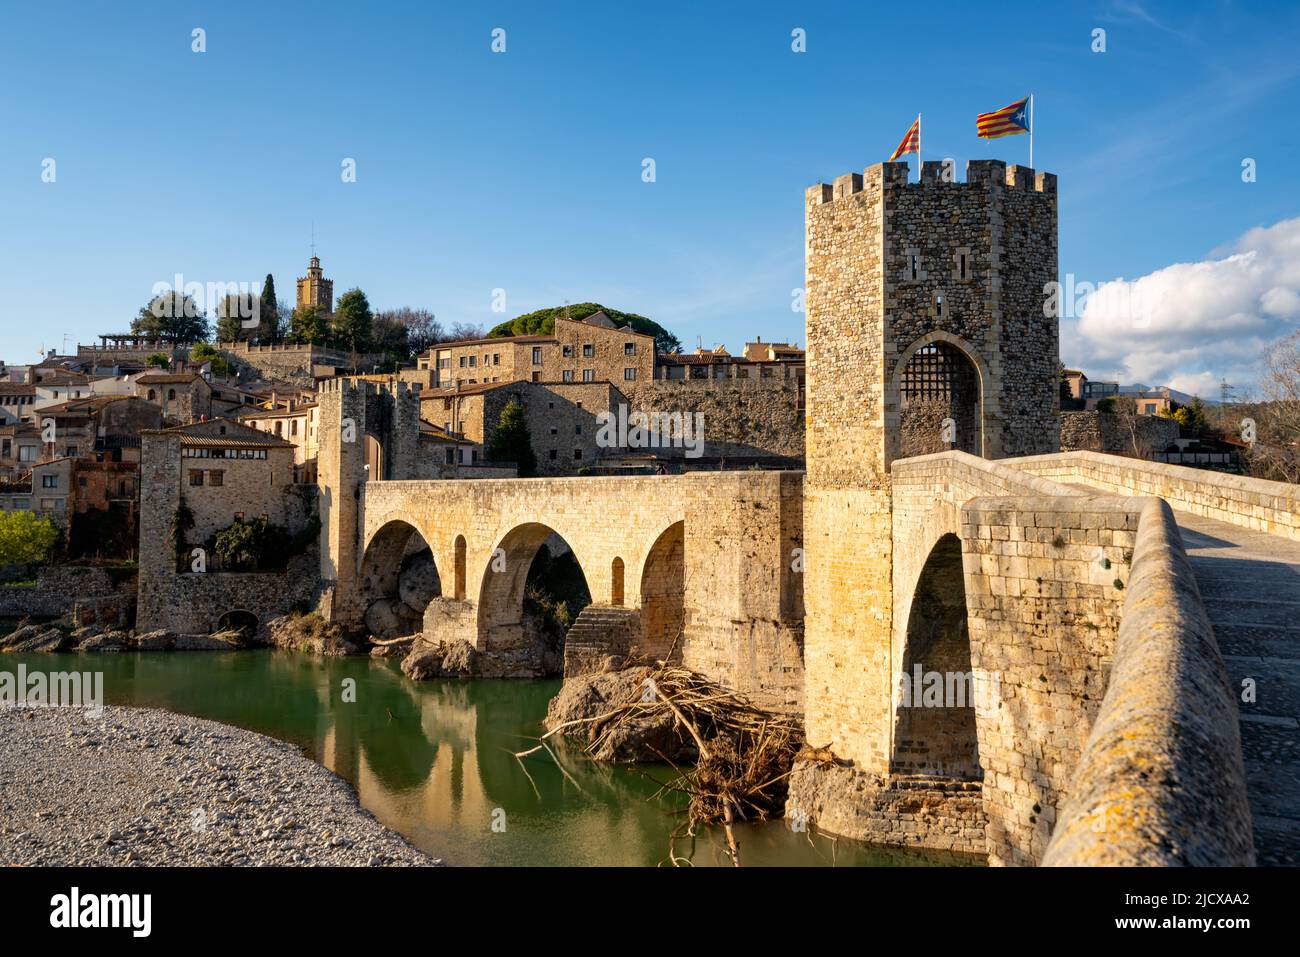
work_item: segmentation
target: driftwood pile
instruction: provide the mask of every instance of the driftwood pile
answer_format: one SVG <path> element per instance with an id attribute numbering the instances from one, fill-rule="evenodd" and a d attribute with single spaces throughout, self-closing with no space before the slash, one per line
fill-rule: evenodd
<path id="1" fill-rule="evenodd" d="M 659 782 L 662 790 L 681 793 L 689 797 L 684 823 L 675 829 L 670 840 L 671 863 L 689 863 L 677 855 L 671 844 L 683 836 L 694 839 L 699 824 L 722 824 L 725 828 L 733 864 L 739 866 L 739 850 L 732 827 L 733 823 L 759 821 L 783 814 L 789 773 L 802 743 L 802 730 L 797 720 L 761 711 L 740 694 L 687 669 L 661 664 L 650 671 L 631 700 L 612 704 L 603 714 L 567 721 L 550 729 L 538 746 L 515 754 L 520 758 L 545 748 L 545 739 L 557 734 L 580 734 L 588 739 L 586 751 L 594 754 L 629 725 L 645 725 L 670 716 L 676 730 L 693 741 L 698 757 L 693 768 L 679 769 L 667 755 L 659 755 L 679 773 L 673 781 Z"/>

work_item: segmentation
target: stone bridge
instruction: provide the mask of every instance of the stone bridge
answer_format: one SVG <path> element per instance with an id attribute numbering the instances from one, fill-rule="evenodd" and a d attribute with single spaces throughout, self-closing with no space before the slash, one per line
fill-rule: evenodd
<path id="1" fill-rule="evenodd" d="M 563 541 L 583 571 L 593 601 L 570 629 L 563 663 L 569 676 L 598 668 L 609 655 L 670 657 L 745 692 L 767 708 L 804 715 L 810 745 L 830 747 L 839 764 L 803 763 L 793 779 L 789 813 L 808 815 L 826 830 L 870 840 L 986 853 L 995 862 L 1241 863 L 1255 860 L 1235 683 L 1230 684 L 1200 590 L 1214 581 L 1190 563 L 1183 546 L 1189 516 L 1270 539 L 1293 558 L 1300 545 L 1296 492 L 1287 486 L 1090 453 L 1071 453 L 989 461 L 956 451 L 892 462 L 887 529 L 872 554 L 853 556 L 865 583 L 888 582 L 876 609 L 887 630 L 886 642 L 805 642 L 803 590 L 825 571 L 816 541 L 804 552 L 803 475 L 790 472 L 733 472 L 609 478 L 361 482 L 353 543 L 329 554 L 333 617 L 360 625 L 370 604 L 395 595 L 404 558 L 427 547 L 442 589 L 423 614 L 426 638 L 471 642 L 484 676 L 526 676 L 544 666 L 524 613 L 524 579 L 542 543 Z M 1272 833 L 1270 847 L 1295 848 L 1298 764 L 1287 768 L 1288 794 L 1255 802 L 1255 829 Z M 1295 702 L 1279 695 L 1296 674 L 1269 677 L 1273 710 L 1257 726 L 1295 736 Z M 921 695 L 928 674 L 969 676 L 966 701 L 926 704 Z M 1296 663 L 1290 619 L 1276 624 L 1274 659 Z M 1299 562 L 1280 571 L 1293 597 Z"/>
<path id="2" fill-rule="evenodd" d="M 440 594 L 424 610 L 423 633 L 432 640 L 468 640 L 478 653 L 481 675 L 530 676 L 545 671 L 536 634 L 530 632 L 524 611 L 524 589 L 529 569 L 543 543 L 573 552 L 593 600 L 571 629 L 565 650 L 565 672 L 573 674 L 598 668 L 607 656 L 672 657 L 720 678 L 773 708 L 798 712 L 802 703 L 802 589 L 794 559 L 800 546 L 802 475 L 778 472 L 724 472 L 666 476 L 508 480 L 372 481 L 362 483 L 356 550 L 333 569 L 335 619 L 359 625 L 372 603 L 396 595 L 404 557 L 427 547 L 439 574 Z"/>

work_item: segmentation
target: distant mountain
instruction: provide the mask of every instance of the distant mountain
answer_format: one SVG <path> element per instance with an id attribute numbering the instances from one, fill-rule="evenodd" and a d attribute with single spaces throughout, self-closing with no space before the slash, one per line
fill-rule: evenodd
<path id="1" fill-rule="evenodd" d="M 1120 394 L 1132 394 L 1142 392 L 1156 392 L 1166 388 L 1161 386 L 1151 386 L 1138 383 L 1130 385 L 1120 385 Z M 1178 390 L 1169 389 L 1169 397 L 1181 405 L 1190 405 L 1197 397 Z M 1218 399 L 1213 399 L 1200 395 L 1201 403 L 1206 406 L 1216 406 L 1220 404 Z"/>

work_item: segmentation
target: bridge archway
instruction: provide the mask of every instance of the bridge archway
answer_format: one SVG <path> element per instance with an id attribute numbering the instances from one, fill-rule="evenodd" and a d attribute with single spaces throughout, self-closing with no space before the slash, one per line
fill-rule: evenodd
<path id="1" fill-rule="evenodd" d="M 478 604 L 478 650 L 500 653 L 518 652 L 524 658 L 535 658 L 544 665 L 543 671 L 558 670 L 565 631 L 591 599 L 586 573 L 580 560 L 567 540 L 547 524 L 530 522 L 515 527 L 503 537 L 491 554 L 481 582 Z M 529 596 L 529 586 L 538 584 L 543 578 L 550 583 L 552 591 L 542 603 Z"/>
<path id="2" fill-rule="evenodd" d="M 960 538 L 949 532 L 941 536 L 929 554 L 919 576 L 908 616 L 901 672 L 895 676 L 894 689 L 895 716 L 891 768 L 895 773 L 930 775 L 980 781 L 983 775 L 979 759 L 976 707 L 981 692 L 972 669 Z"/>
<path id="3" fill-rule="evenodd" d="M 641 617 L 643 638 L 642 653 L 657 658 L 671 657 L 673 661 L 680 660 L 682 649 L 681 635 L 684 623 L 684 594 L 685 576 L 684 521 L 678 521 L 663 531 L 650 548 L 643 569 L 640 586 L 641 598 Z"/>
<path id="4" fill-rule="evenodd" d="M 215 631 L 220 632 L 235 631 L 239 633 L 239 642 L 249 642 L 256 634 L 260 625 L 260 621 L 257 615 L 250 611 L 242 609 L 228 610 L 217 619 Z"/>
<path id="5" fill-rule="evenodd" d="M 432 551 L 421 533 L 413 525 L 396 518 L 386 523 L 372 536 L 363 556 L 360 578 L 360 593 L 365 623 L 371 634 L 380 638 L 398 637 L 423 631 L 424 612 L 432 600 L 442 595 L 442 582 Z"/>
<path id="6" fill-rule="evenodd" d="M 897 428 L 897 457 L 904 458 L 955 449 L 979 456 L 988 456 L 993 451 L 987 447 L 983 424 L 988 398 L 985 394 L 988 375 L 978 351 L 958 336 L 936 330 L 917 340 L 900 356 L 892 379 L 887 411 Z"/>

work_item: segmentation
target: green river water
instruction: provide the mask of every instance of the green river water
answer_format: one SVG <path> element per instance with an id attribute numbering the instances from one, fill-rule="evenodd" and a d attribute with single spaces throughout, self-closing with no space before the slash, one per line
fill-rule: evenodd
<path id="1" fill-rule="evenodd" d="M 361 658 L 327 659 L 278 651 L 246 651 L 231 653 L 174 653 L 3 655 L 0 670 L 13 671 L 21 661 L 32 671 L 103 671 L 106 704 L 156 707 L 231 724 L 290 742 L 349 782 L 368 811 L 414 844 L 454 865 L 654 865 L 665 862 L 680 800 L 662 794 L 652 779 L 670 780 L 671 768 L 610 766 L 587 761 L 578 749 L 561 745 L 519 761 L 512 753 L 534 745 L 548 704 L 560 681 L 409 681 L 394 662 Z M 739 828 L 741 859 L 746 866 L 948 866 L 978 863 L 965 856 L 870 847 L 792 831 L 780 821 Z M 677 848 L 697 865 L 728 865 L 721 830 L 712 830 Z M 342 701 L 346 679 L 356 679 L 356 703 Z M 505 828 L 494 832 L 492 821 L 503 813 Z"/>

